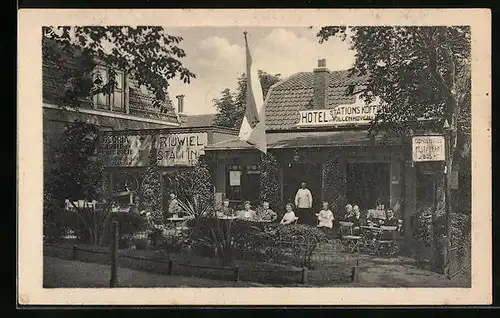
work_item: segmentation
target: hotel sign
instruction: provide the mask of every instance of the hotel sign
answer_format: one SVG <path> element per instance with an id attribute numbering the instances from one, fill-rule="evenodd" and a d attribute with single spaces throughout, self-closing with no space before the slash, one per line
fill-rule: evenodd
<path id="1" fill-rule="evenodd" d="M 156 161 L 157 165 L 166 167 L 178 165 L 191 166 L 196 164 L 200 155 L 204 154 L 204 148 L 208 143 L 207 133 L 179 133 L 177 134 L 158 134 L 155 139 L 150 135 L 105 135 L 100 138 L 99 143 L 99 154 L 104 160 L 108 166 L 123 167 L 143 167 L 148 165 L 153 144 L 153 141 L 156 149 Z"/>
<path id="2" fill-rule="evenodd" d="M 297 126 L 304 127 L 333 126 L 342 125 L 363 125 L 368 124 L 376 117 L 378 101 L 367 105 L 364 101 L 357 97 L 356 102 L 352 104 L 339 105 L 332 109 L 312 110 L 299 111 L 299 121 Z"/>
<path id="3" fill-rule="evenodd" d="M 412 139 L 412 153 L 413 161 L 417 162 L 434 161 L 445 161 L 445 140 L 444 136 L 414 136 Z"/>

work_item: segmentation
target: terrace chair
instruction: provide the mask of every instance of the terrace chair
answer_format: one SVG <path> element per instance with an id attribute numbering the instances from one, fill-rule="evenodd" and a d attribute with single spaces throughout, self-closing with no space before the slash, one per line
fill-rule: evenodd
<path id="1" fill-rule="evenodd" d="M 381 231 L 376 240 L 376 248 L 375 248 L 377 256 L 381 256 L 380 251 L 385 249 L 385 256 L 391 256 L 397 253 L 399 249 L 396 242 L 395 237 L 396 233 L 398 229 L 398 226 L 380 226 Z"/>
<path id="2" fill-rule="evenodd" d="M 359 251 L 360 246 L 362 239 L 362 237 L 358 235 L 354 235 L 353 232 L 353 225 L 355 225 L 351 222 L 347 222 L 341 221 L 339 222 L 340 226 L 340 231 L 341 241 L 344 248 L 344 250 L 346 250 L 352 253 L 355 252 Z"/>

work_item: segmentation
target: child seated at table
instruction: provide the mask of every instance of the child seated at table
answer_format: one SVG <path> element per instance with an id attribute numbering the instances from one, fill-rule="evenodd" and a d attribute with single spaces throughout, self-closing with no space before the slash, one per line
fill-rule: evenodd
<path id="1" fill-rule="evenodd" d="M 262 208 L 258 209 L 258 217 L 260 221 L 267 222 L 272 222 L 276 220 L 277 219 L 277 215 L 269 206 L 269 202 L 265 201 L 263 201 L 262 204 Z"/>
<path id="2" fill-rule="evenodd" d="M 285 207 L 286 208 L 286 212 L 283 217 L 280 223 L 280 224 L 287 225 L 292 223 L 298 220 L 293 210 L 293 206 L 291 203 L 287 203 Z"/>
<path id="3" fill-rule="evenodd" d="M 258 220 L 257 216 L 256 211 L 252 210 L 251 207 L 250 201 L 245 201 L 244 204 L 244 210 L 240 211 L 239 210 L 238 217 L 239 219 L 249 221 L 256 221 Z"/>

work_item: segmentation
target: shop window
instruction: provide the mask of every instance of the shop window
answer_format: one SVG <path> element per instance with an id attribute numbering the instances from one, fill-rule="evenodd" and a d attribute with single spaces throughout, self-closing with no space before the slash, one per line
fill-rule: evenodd
<path id="1" fill-rule="evenodd" d="M 226 194 L 227 198 L 235 204 L 239 204 L 244 201 L 248 200 L 255 204 L 259 201 L 260 187 L 260 165 L 254 164 L 256 165 L 231 165 L 227 166 L 227 175 Z"/>
<path id="2" fill-rule="evenodd" d="M 113 92 L 104 94 L 102 92 L 93 96 L 94 107 L 98 109 L 108 110 L 112 111 L 121 112 L 126 112 L 125 103 L 125 93 L 124 95 L 125 80 L 124 71 L 114 70 L 115 76 L 115 86 Z M 102 66 L 97 66 L 94 72 L 94 82 L 101 83 L 101 85 L 108 83 L 110 76 L 110 68 Z"/>
<path id="3" fill-rule="evenodd" d="M 357 205 L 363 210 L 375 208 L 378 201 L 384 204 L 385 207 L 389 208 L 390 188 L 390 164 L 386 163 L 349 163 L 347 166 L 347 199 L 350 204 Z"/>

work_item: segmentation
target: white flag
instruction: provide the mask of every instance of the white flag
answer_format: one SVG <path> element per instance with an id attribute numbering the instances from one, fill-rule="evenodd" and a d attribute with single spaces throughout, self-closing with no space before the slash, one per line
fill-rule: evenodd
<path id="1" fill-rule="evenodd" d="M 261 86 L 257 71 L 253 64 L 253 62 L 249 48 L 247 38 L 247 33 L 244 31 L 246 48 L 246 75 L 247 79 L 246 94 L 246 109 L 244 118 L 240 130 L 239 136 L 240 140 L 244 141 L 253 146 L 265 154 L 267 151 L 267 147 L 265 129 L 265 119 L 264 100 Z"/>

